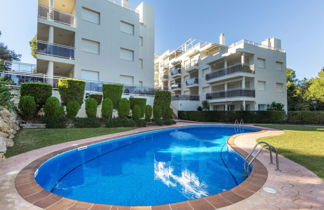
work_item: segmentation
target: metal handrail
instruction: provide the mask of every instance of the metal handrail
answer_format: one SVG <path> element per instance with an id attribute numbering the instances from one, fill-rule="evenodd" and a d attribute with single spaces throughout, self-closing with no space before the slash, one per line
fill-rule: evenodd
<path id="1" fill-rule="evenodd" d="M 278 151 L 275 147 L 268 143 L 264 141 L 263 141 L 256 143 L 256 144 L 253 149 L 245 159 L 244 162 L 244 166 L 245 176 L 247 176 L 249 167 L 262 151 L 264 148 L 268 148 L 270 153 L 270 164 L 273 164 L 273 157 L 272 153 L 273 151 L 276 155 L 276 171 L 280 171 L 279 164 Z M 256 149 L 259 145 L 262 146 L 254 156 L 252 155 L 255 153 Z M 250 160 L 248 159 L 251 158 Z"/>

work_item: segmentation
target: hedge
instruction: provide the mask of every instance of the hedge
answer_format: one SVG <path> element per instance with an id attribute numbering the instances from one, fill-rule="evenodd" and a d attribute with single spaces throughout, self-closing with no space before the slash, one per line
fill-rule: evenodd
<path id="1" fill-rule="evenodd" d="M 146 121 L 150 121 L 152 117 L 152 113 L 153 111 L 152 106 L 148 105 L 147 104 L 145 111 L 145 119 Z"/>
<path id="2" fill-rule="evenodd" d="M 104 97 L 100 94 L 91 94 L 90 93 L 89 98 L 92 98 L 96 100 L 98 105 L 100 105 L 102 102 L 102 98 Z"/>
<path id="3" fill-rule="evenodd" d="M 20 93 L 21 97 L 26 96 L 32 96 L 34 99 L 37 106 L 37 109 L 40 110 L 45 104 L 47 99 L 52 96 L 52 85 L 47 83 L 40 83 L 34 82 L 32 83 L 22 83 L 20 89 Z"/>
<path id="4" fill-rule="evenodd" d="M 112 101 L 108 98 L 107 98 L 103 100 L 101 114 L 102 112 L 102 118 L 107 119 L 111 119 L 112 117 L 113 109 L 113 105 Z"/>
<path id="5" fill-rule="evenodd" d="M 286 120 L 286 116 L 285 112 L 281 111 L 179 111 L 178 114 L 179 119 L 195 121 L 206 122 L 235 122 L 236 119 L 241 120 L 241 119 L 246 123 L 281 123 L 285 121 Z"/>
<path id="6" fill-rule="evenodd" d="M 139 105 L 140 109 L 140 118 L 143 118 L 145 114 L 146 102 L 147 104 L 147 99 L 143 98 L 131 98 L 129 99 L 130 101 L 131 110 L 134 111 L 134 109 L 135 105 Z"/>
<path id="7" fill-rule="evenodd" d="M 22 117 L 24 120 L 28 120 L 32 119 L 36 111 L 36 104 L 34 98 L 35 97 L 29 96 L 22 96 L 20 99 L 18 107 L 21 112 L 22 116 Z"/>
<path id="8" fill-rule="evenodd" d="M 103 87 L 103 95 L 104 99 L 109 98 L 112 100 L 114 109 L 116 109 L 118 108 L 118 104 L 121 99 L 123 91 L 123 85 L 119 84 L 104 84 Z"/>
<path id="9" fill-rule="evenodd" d="M 118 107 L 118 114 L 119 118 L 127 118 L 129 114 L 130 110 L 130 104 L 128 99 L 124 98 L 120 100 Z"/>
<path id="10" fill-rule="evenodd" d="M 80 107 L 83 103 L 83 101 L 85 90 L 85 81 L 81 80 L 73 79 L 60 79 L 58 83 L 58 87 L 61 98 L 63 105 L 67 105 L 69 101 L 77 101 L 80 105 Z"/>
<path id="11" fill-rule="evenodd" d="M 140 105 L 136 104 L 135 104 L 133 109 L 132 112 L 132 116 L 133 120 L 137 121 L 142 117 L 140 117 L 141 115 L 141 111 L 142 113 Z"/>
<path id="12" fill-rule="evenodd" d="M 64 110 L 60 103 L 59 99 L 58 99 L 55 97 L 49 97 L 46 102 L 44 106 L 44 109 L 45 115 L 47 119 L 54 118 L 58 118 L 64 115 Z"/>
<path id="13" fill-rule="evenodd" d="M 75 118 L 77 115 L 79 111 L 80 107 L 79 103 L 76 101 L 69 101 L 66 107 L 66 114 L 68 118 Z"/>
<path id="14" fill-rule="evenodd" d="M 289 123 L 298 124 L 324 124 L 324 112 L 322 111 L 289 111 L 288 114 L 288 118 L 287 122 Z"/>
<path id="15" fill-rule="evenodd" d="M 162 110 L 160 106 L 156 105 L 153 107 L 153 114 L 154 120 L 160 120 L 162 115 Z"/>
<path id="16" fill-rule="evenodd" d="M 96 100 L 92 98 L 90 98 L 86 100 L 86 105 L 85 110 L 86 108 L 86 114 L 88 118 L 96 118 L 97 112 L 97 107 L 98 105 Z"/>
<path id="17" fill-rule="evenodd" d="M 160 91 L 156 91 L 154 101 L 154 106 L 158 105 L 161 109 L 161 113 L 164 118 L 168 118 L 169 112 L 169 108 L 171 104 L 171 92 L 167 91 L 163 91 L 159 90 Z"/>

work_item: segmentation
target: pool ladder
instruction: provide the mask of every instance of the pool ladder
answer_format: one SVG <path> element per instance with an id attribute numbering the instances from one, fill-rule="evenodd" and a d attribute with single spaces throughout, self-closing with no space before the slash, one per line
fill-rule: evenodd
<path id="1" fill-rule="evenodd" d="M 244 126 L 244 122 L 242 118 L 240 121 L 237 119 L 236 118 L 234 125 L 234 129 L 236 133 L 240 133 L 244 131 L 243 124 Z"/>
<path id="2" fill-rule="evenodd" d="M 273 164 L 273 157 L 272 153 L 274 152 L 276 155 L 276 171 L 280 171 L 279 166 L 278 152 L 276 148 L 270 144 L 264 141 L 263 141 L 256 143 L 251 153 L 245 158 L 244 163 L 244 175 L 247 176 L 248 176 L 249 171 L 249 167 L 262 151 L 262 150 L 266 148 L 269 150 L 270 154 L 270 164 Z M 258 146 L 262 146 L 261 147 L 256 153 L 256 150 Z M 255 154 L 254 156 L 252 155 Z"/>

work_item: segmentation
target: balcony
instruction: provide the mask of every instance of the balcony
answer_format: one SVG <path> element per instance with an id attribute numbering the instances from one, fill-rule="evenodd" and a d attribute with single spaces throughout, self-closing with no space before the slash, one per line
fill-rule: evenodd
<path id="1" fill-rule="evenodd" d="M 180 76 L 181 76 L 181 69 L 176 69 L 171 71 L 171 76 L 175 77 Z"/>
<path id="2" fill-rule="evenodd" d="M 192 78 L 187 80 L 186 81 L 186 86 L 195 86 L 199 84 L 199 82 L 198 78 Z"/>
<path id="3" fill-rule="evenodd" d="M 255 90 L 251 89 L 234 89 L 236 90 L 221 91 L 212 93 L 208 93 L 206 96 L 207 100 L 218 99 L 226 98 L 239 97 L 255 97 Z"/>
<path id="4" fill-rule="evenodd" d="M 171 89 L 174 90 L 181 89 L 181 84 L 180 83 L 176 83 L 171 85 Z"/>
<path id="5" fill-rule="evenodd" d="M 51 21 L 53 21 L 70 26 L 74 27 L 75 25 L 75 20 L 74 15 L 66 13 L 62 11 L 59 11 L 54 9 L 50 10 L 48 7 L 41 5 L 39 5 L 38 10 L 38 17 L 44 19 Z"/>
<path id="6" fill-rule="evenodd" d="M 54 44 L 50 44 L 46 42 L 42 41 L 38 41 L 37 46 L 37 52 L 38 54 L 54 56 L 54 57 L 58 57 L 72 60 L 73 58 L 74 60 L 74 48 L 72 47 L 62 45 Z"/>
<path id="7" fill-rule="evenodd" d="M 229 75 L 237 72 L 252 73 L 255 71 L 252 71 L 248 65 L 237 64 L 232 66 L 231 66 L 225 69 L 225 68 L 211 73 L 206 75 L 206 80 L 208 81 L 212 79 L 213 79 L 227 75 Z"/>
<path id="8" fill-rule="evenodd" d="M 163 75 L 162 79 L 164 80 L 168 80 L 169 78 L 169 76 L 167 75 Z"/>
<path id="9" fill-rule="evenodd" d="M 199 95 L 174 95 L 173 97 L 172 95 L 172 100 L 177 101 L 181 100 L 192 101 L 198 101 L 200 100 Z"/>
<path id="10" fill-rule="evenodd" d="M 191 65 L 185 67 L 186 71 L 189 72 L 199 70 L 198 65 L 198 63 L 195 63 Z"/>

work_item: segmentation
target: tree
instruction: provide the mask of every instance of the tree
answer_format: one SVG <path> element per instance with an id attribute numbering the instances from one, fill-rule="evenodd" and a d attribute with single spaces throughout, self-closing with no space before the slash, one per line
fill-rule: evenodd
<path id="1" fill-rule="evenodd" d="M 4 61 L 20 61 L 21 56 L 20 54 L 16 54 L 13 50 L 8 49 L 8 48 L 4 43 L 0 42 L 0 72 L 6 70 L 8 70 L 10 68 L 9 64 L 5 64 Z M 1 30 L 0 32 L 0 38 L 1 36 Z"/>
<path id="2" fill-rule="evenodd" d="M 308 88 L 307 89 L 305 95 L 306 99 L 312 102 L 313 105 L 315 110 L 320 109 L 318 108 L 324 107 L 324 73 L 323 69 L 320 73 L 319 71 L 318 77 L 310 79 Z"/>
<path id="3" fill-rule="evenodd" d="M 29 42 L 31 49 L 31 55 L 35 58 L 36 58 L 37 50 L 37 36 L 35 35 L 33 39 Z"/>
<path id="4" fill-rule="evenodd" d="M 267 105 L 267 110 L 270 111 L 284 111 L 284 105 L 281 103 L 272 102 L 270 105 Z"/>
<path id="5" fill-rule="evenodd" d="M 288 67 L 286 71 L 287 81 L 287 88 L 288 106 L 288 110 L 294 111 L 299 110 L 308 110 L 309 108 L 309 102 L 305 100 L 304 96 L 306 90 L 308 86 L 308 80 L 305 78 L 304 80 L 300 81 L 296 78 L 296 74 L 294 70 L 289 68 Z"/>

